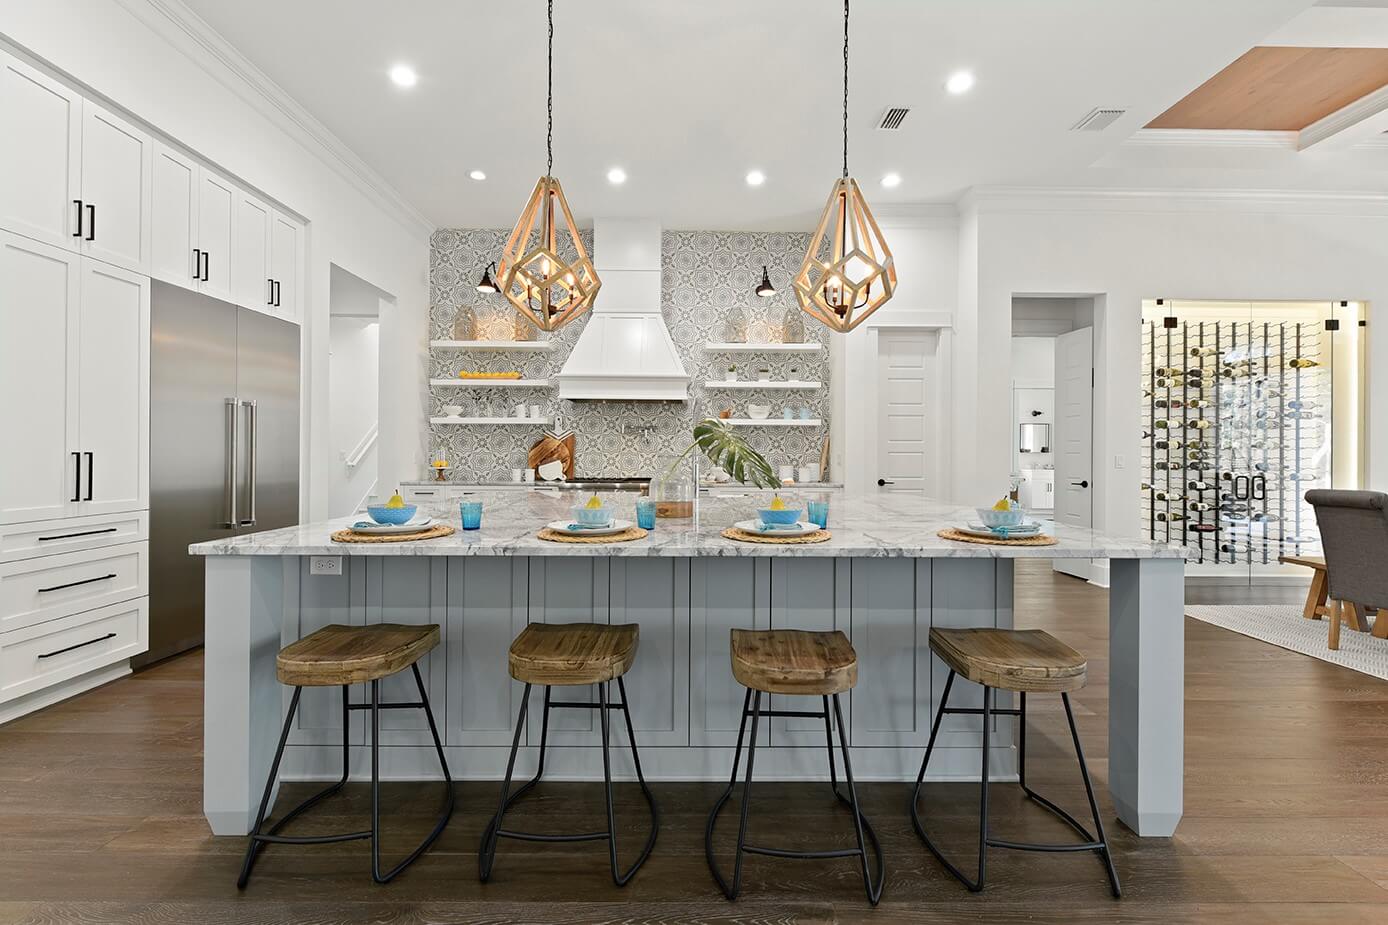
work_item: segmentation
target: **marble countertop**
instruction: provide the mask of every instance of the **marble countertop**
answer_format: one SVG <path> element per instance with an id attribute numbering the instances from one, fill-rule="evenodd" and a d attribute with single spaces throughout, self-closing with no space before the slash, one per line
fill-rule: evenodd
<path id="1" fill-rule="evenodd" d="M 828 524 L 833 537 L 824 543 L 795 545 L 744 543 L 723 538 L 720 531 L 735 522 L 755 517 L 755 504 L 743 498 L 700 497 L 696 519 L 661 519 L 646 539 L 610 544 L 567 544 L 539 540 L 535 533 L 551 520 L 569 520 L 573 494 L 481 490 L 472 497 L 485 503 L 482 528 L 428 541 L 358 544 L 332 542 L 330 534 L 359 520 L 355 516 L 195 544 L 188 548 L 193 555 L 297 556 L 306 555 L 395 556 L 661 556 L 670 557 L 715 556 L 1061 558 L 1185 558 L 1183 547 L 1133 539 L 1111 538 L 1091 530 L 1056 525 L 1057 545 L 1035 547 L 983 545 L 939 539 L 936 531 L 975 518 L 972 508 L 943 504 L 903 494 L 858 498 L 833 497 Z M 605 494 L 617 517 L 634 520 L 634 496 L 629 493 Z M 420 510 L 443 522 L 459 526 L 457 504 L 422 505 Z M 782 493 L 795 501 L 795 490 Z"/>

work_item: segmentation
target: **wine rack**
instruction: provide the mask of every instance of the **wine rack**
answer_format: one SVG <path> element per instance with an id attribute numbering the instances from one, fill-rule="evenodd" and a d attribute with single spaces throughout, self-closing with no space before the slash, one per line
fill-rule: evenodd
<path id="1" fill-rule="evenodd" d="M 1246 566 L 1276 564 L 1279 555 L 1318 553 L 1320 540 L 1313 509 L 1303 500 L 1307 489 L 1331 486 L 1333 332 L 1325 329 L 1324 320 L 1184 320 L 1168 328 L 1160 317 L 1143 319 L 1143 442 L 1142 529 L 1152 540 L 1181 543 L 1191 550 L 1190 564 Z"/>

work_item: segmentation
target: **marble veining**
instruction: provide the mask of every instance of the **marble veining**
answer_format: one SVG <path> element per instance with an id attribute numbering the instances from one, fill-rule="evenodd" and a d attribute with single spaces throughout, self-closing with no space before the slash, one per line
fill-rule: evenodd
<path id="1" fill-rule="evenodd" d="M 334 543 L 329 534 L 360 519 L 355 516 L 195 544 L 188 550 L 195 555 L 286 556 L 315 555 L 380 556 L 486 556 L 749 557 L 772 556 L 825 557 L 1008 558 L 1185 558 L 1184 547 L 1130 538 L 1109 537 L 1092 530 L 1055 524 L 1054 531 L 1060 542 L 1055 546 L 1015 547 L 959 543 L 938 538 L 937 530 L 963 523 L 973 516 L 973 509 L 901 495 L 860 498 L 833 497 L 828 525 L 834 536 L 826 543 L 795 545 L 746 544 L 721 537 L 721 530 L 738 521 L 755 517 L 755 498 L 701 498 L 694 520 L 662 520 L 644 540 L 615 544 L 563 544 L 539 540 L 535 534 L 548 522 L 569 518 L 576 492 L 482 491 L 468 496 L 484 502 L 483 529 L 425 541 L 366 544 Z M 421 510 L 438 520 L 459 527 L 459 514 L 456 502 L 421 506 Z M 617 517 L 634 520 L 634 494 L 605 495 Z"/>

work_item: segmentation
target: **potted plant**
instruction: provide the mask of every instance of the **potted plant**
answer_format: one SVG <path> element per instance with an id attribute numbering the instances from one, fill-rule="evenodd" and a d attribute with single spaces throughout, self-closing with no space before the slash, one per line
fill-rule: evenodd
<path id="1" fill-rule="evenodd" d="M 684 464 L 697 449 L 715 466 L 729 474 L 734 481 L 764 488 L 780 488 L 780 481 L 772 467 L 746 440 L 734 427 L 721 420 L 707 418 L 694 425 L 692 443 L 668 464 L 659 466 L 649 488 L 650 495 L 656 502 L 657 517 L 666 518 L 685 518 L 694 516 L 694 505 L 697 492 L 697 478 L 692 465 Z"/>
<path id="2" fill-rule="evenodd" d="M 725 381 L 732 382 L 737 381 L 737 371 L 735 365 L 729 365 L 725 373 Z"/>

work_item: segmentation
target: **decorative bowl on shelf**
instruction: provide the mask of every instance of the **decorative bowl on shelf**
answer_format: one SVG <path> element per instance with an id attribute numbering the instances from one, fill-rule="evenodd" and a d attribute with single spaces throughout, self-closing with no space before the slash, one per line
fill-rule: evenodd
<path id="1" fill-rule="evenodd" d="M 453 404 L 448 405 L 442 405 L 441 410 L 445 416 L 454 417 L 458 417 L 462 415 L 463 408 L 461 405 Z"/>
<path id="2" fill-rule="evenodd" d="M 801 508 L 792 508 L 776 509 L 766 508 L 758 511 L 760 521 L 764 524 L 775 525 L 789 525 L 797 523 L 802 512 Z"/>
<path id="3" fill-rule="evenodd" d="M 1011 510 L 1003 511 L 996 510 L 990 507 L 978 507 L 976 511 L 982 524 L 990 528 L 1019 526 L 1025 521 L 1025 511 L 1019 507 Z"/>
<path id="4" fill-rule="evenodd" d="M 407 504 L 402 507 L 389 507 L 385 505 L 368 505 L 367 514 L 378 524 L 387 525 L 397 525 L 404 524 L 412 520 L 417 510 L 417 505 Z"/>
<path id="5" fill-rule="evenodd" d="M 572 508 L 571 512 L 574 522 L 586 526 L 605 526 L 611 522 L 611 515 L 606 507 L 590 508 L 583 505 L 577 505 Z"/>
<path id="6" fill-rule="evenodd" d="M 763 420 L 769 417 L 771 409 L 770 404 L 748 404 L 748 413 L 750 418 L 756 420 Z"/>

